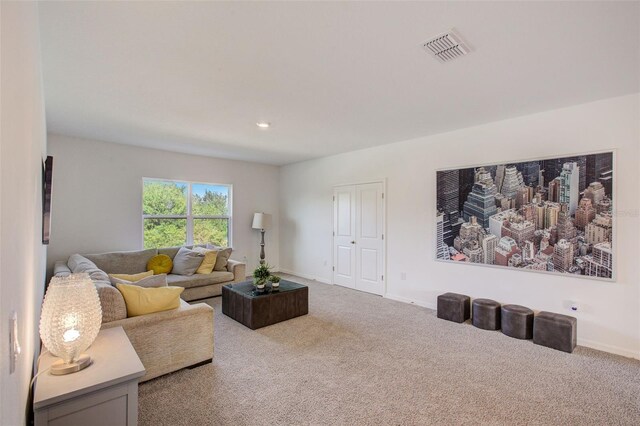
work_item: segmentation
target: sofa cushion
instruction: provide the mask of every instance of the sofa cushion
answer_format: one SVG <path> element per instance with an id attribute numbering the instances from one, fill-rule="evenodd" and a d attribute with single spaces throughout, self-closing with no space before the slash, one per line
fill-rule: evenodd
<path id="1" fill-rule="evenodd" d="M 110 276 L 111 282 L 114 286 L 118 284 L 136 285 L 142 287 L 146 288 L 150 288 L 167 287 L 167 274 L 159 274 L 155 275 L 148 276 L 139 280 L 132 281 L 118 278 L 114 276 Z"/>
<path id="2" fill-rule="evenodd" d="M 196 274 L 209 274 L 213 272 L 216 262 L 218 251 L 214 250 L 207 249 L 200 247 L 194 247 L 193 250 L 200 253 L 204 254 L 204 259 L 199 267 L 196 272 Z"/>
<path id="3" fill-rule="evenodd" d="M 149 259 L 157 254 L 157 249 L 147 249 L 147 250 L 120 252 L 114 252 L 98 254 L 88 254 L 84 256 L 96 264 L 98 268 L 108 273 L 120 273 L 133 274 L 147 271 L 146 266 Z"/>
<path id="4" fill-rule="evenodd" d="M 172 259 L 174 258 L 178 251 L 181 247 L 180 246 L 176 247 L 158 248 L 158 254 L 161 255 L 166 255 Z"/>
<path id="5" fill-rule="evenodd" d="M 95 263 L 83 256 L 78 254 L 74 254 L 69 257 L 68 262 L 68 266 L 72 273 L 87 273 L 93 281 L 109 282 L 109 278 L 107 274 L 102 270 L 97 267 Z"/>
<path id="6" fill-rule="evenodd" d="M 184 247 L 188 249 L 193 249 L 191 248 L 197 247 L 206 248 L 207 244 L 196 244 L 198 245 L 179 246 L 162 248 L 158 248 L 158 254 L 163 254 L 169 256 L 172 260 L 178 252 L 180 248 Z"/>
<path id="7" fill-rule="evenodd" d="M 155 288 L 146 288 L 135 285 L 122 284 L 118 283 L 117 288 L 122 294 L 125 300 L 127 311 L 127 316 L 130 317 L 145 315 L 168 310 L 177 309 L 180 305 L 180 294 L 185 290 L 182 287 L 170 286 Z"/>
<path id="8" fill-rule="evenodd" d="M 173 267 L 173 263 L 172 258 L 166 255 L 162 254 L 158 254 L 150 259 L 147 264 L 147 271 L 153 271 L 154 274 L 166 274 L 170 273 Z"/>
<path id="9" fill-rule="evenodd" d="M 215 271 L 210 274 L 198 274 L 189 276 L 169 274 L 167 277 L 167 281 L 169 285 L 180 286 L 186 288 L 198 287 L 203 286 L 228 282 L 233 281 L 234 277 L 233 273 L 225 271 Z"/>
<path id="10" fill-rule="evenodd" d="M 181 247 L 173 260 L 172 274 L 186 275 L 188 276 L 193 275 L 202 263 L 204 259 L 204 254 L 184 247 Z"/>
<path id="11" fill-rule="evenodd" d="M 224 248 L 216 246 L 211 244 L 207 244 L 205 248 L 219 251 L 218 252 L 216 262 L 214 269 L 214 271 L 227 271 L 227 263 L 229 259 L 232 252 L 232 248 L 228 247 L 229 248 Z"/>
<path id="12" fill-rule="evenodd" d="M 145 271 L 147 272 L 142 272 L 135 274 L 109 274 L 109 277 L 113 285 L 115 285 L 114 279 L 123 280 L 133 282 L 135 282 L 145 278 L 150 277 L 154 275 L 153 271 Z"/>

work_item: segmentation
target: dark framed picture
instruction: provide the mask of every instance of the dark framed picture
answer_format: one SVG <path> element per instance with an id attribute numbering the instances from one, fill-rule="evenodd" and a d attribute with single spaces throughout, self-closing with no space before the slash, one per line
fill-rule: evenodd
<path id="1" fill-rule="evenodd" d="M 614 152 L 597 153 L 508 163 L 502 163 L 437 171 L 436 259 L 447 262 L 472 264 L 525 271 L 542 272 L 615 281 L 614 154 Z"/>
<path id="2" fill-rule="evenodd" d="M 42 205 L 43 210 L 42 231 L 42 244 L 49 244 L 51 223 L 51 204 L 52 184 L 53 162 L 53 157 L 48 155 L 43 165 L 43 185 L 42 198 L 43 196 Z"/>

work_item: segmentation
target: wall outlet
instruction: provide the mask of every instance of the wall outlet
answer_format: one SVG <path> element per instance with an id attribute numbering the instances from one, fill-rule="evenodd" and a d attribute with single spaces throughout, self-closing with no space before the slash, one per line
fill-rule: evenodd
<path id="1" fill-rule="evenodd" d="M 401 280 L 406 280 L 406 272 L 401 272 Z"/>
<path id="2" fill-rule="evenodd" d="M 18 358 L 21 352 L 21 349 L 18 337 L 18 321 L 17 314 L 14 310 L 9 317 L 9 358 L 10 356 L 9 364 L 9 368 L 10 374 L 13 374 L 15 371 Z"/>
<path id="3" fill-rule="evenodd" d="M 324 263 L 325 268 L 328 264 L 328 262 L 326 259 L 324 262 Z"/>
<path id="4" fill-rule="evenodd" d="M 577 312 L 580 308 L 580 302 L 572 300 L 565 300 L 563 303 L 563 307 L 568 310 L 572 312 Z"/>

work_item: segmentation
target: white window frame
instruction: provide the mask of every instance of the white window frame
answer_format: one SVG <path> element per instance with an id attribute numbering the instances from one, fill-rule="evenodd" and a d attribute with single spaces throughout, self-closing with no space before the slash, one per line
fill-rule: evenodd
<path id="1" fill-rule="evenodd" d="M 232 241 L 233 229 L 232 225 L 233 217 L 233 185 L 231 184 L 190 181 L 172 179 L 154 178 L 150 178 L 142 177 L 141 207 L 142 217 L 141 223 L 142 235 L 141 247 L 144 247 L 144 219 L 186 219 L 187 225 L 186 234 L 186 245 L 194 245 L 193 241 L 194 219 L 226 219 L 228 224 L 228 234 L 227 232 L 228 247 L 232 247 Z M 145 182 L 172 182 L 180 184 L 185 184 L 187 187 L 187 215 L 144 215 L 144 186 Z M 192 215 L 192 185 L 198 185 L 224 186 L 228 188 L 228 215 Z"/>

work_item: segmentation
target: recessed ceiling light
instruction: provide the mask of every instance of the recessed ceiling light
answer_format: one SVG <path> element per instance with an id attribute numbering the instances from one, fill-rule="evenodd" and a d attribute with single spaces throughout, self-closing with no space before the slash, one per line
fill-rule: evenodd
<path id="1" fill-rule="evenodd" d="M 257 122 L 256 125 L 261 128 L 269 128 L 271 124 L 268 122 Z"/>

